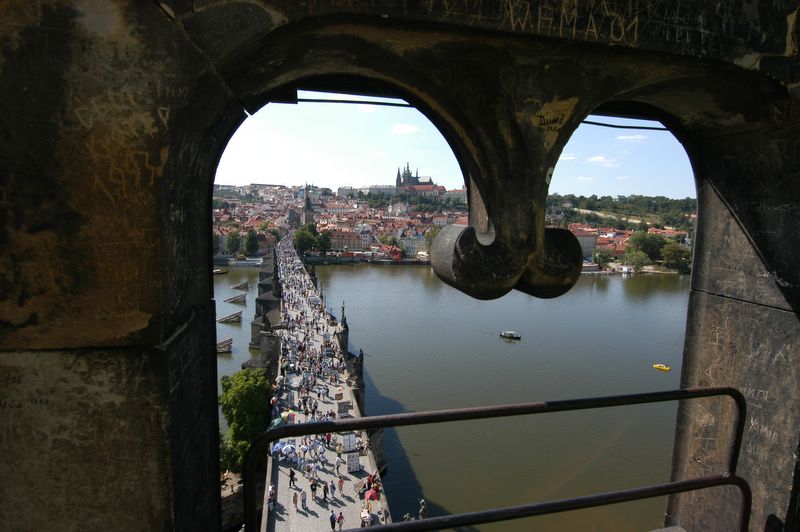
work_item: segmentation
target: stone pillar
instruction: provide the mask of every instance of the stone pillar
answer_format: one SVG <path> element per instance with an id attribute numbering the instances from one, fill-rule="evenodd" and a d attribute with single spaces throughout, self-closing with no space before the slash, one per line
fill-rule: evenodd
<path id="1" fill-rule="evenodd" d="M 763 530 L 770 514 L 794 524 L 788 529 L 796 529 L 798 436 L 800 432 L 800 324 L 797 311 L 800 306 L 800 271 L 796 266 L 800 260 L 800 247 L 788 244 L 800 235 L 800 184 L 788 176 L 800 176 L 800 129 L 753 131 L 703 140 L 702 150 L 694 154 L 693 161 L 701 178 L 698 188 L 699 214 L 682 377 L 682 387 L 731 386 L 741 391 L 747 399 L 746 427 L 737 473 L 748 481 L 753 491 L 752 530 Z M 673 480 L 684 479 L 724 471 L 733 433 L 734 408 L 730 399 L 706 399 L 687 402 L 680 407 L 673 460 Z M 667 524 L 681 525 L 688 530 L 733 530 L 741 508 L 740 498 L 734 489 L 716 489 L 675 496 L 669 500 Z"/>

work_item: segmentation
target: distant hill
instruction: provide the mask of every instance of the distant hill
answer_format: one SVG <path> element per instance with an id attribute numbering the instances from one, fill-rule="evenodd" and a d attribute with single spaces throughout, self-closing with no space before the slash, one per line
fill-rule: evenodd
<path id="1" fill-rule="evenodd" d="M 696 222 L 697 202 L 696 198 L 673 199 L 661 196 L 644 196 L 640 195 L 624 196 L 582 196 L 553 194 L 547 197 L 547 218 L 550 225 L 566 226 L 574 221 L 596 225 L 611 225 L 620 229 L 641 229 L 644 225 L 660 227 L 669 227 L 682 230 L 693 230 Z"/>

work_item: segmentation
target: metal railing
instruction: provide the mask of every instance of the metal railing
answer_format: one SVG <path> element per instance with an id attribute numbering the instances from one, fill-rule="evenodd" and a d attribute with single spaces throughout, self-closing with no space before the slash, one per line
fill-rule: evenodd
<path id="1" fill-rule="evenodd" d="M 272 442 L 282 438 L 327 433 L 504 417 L 591 409 L 722 396 L 729 396 L 734 400 L 737 412 L 727 471 L 698 478 L 586 496 L 435 517 L 420 520 L 387 524 L 376 528 L 383 530 L 414 531 L 443 529 L 543 515 L 637 500 L 727 485 L 738 487 L 742 497 L 742 508 L 738 525 L 742 532 L 748 531 L 751 507 L 751 491 L 746 481 L 735 474 L 745 425 L 746 403 L 744 396 L 737 389 L 726 387 L 710 387 L 591 398 L 525 403 L 354 418 L 286 425 L 267 430 L 256 439 L 247 452 L 243 471 L 245 523 L 245 532 L 252 532 L 258 528 L 256 481 L 257 467 Z"/>

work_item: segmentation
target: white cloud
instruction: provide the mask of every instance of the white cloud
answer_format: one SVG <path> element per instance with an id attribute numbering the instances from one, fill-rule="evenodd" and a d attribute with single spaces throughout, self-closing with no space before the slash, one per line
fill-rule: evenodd
<path id="1" fill-rule="evenodd" d="M 585 182 L 590 182 L 594 180 L 594 178 L 590 176 L 578 176 L 577 179 L 578 181 Z"/>
<path id="2" fill-rule="evenodd" d="M 621 135 L 616 137 L 616 140 L 627 142 L 631 142 L 638 143 L 643 141 L 649 137 L 639 134 L 634 134 L 632 135 Z"/>
<path id="3" fill-rule="evenodd" d="M 602 154 L 587 158 L 587 162 L 599 165 L 605 167 L 609 168 L 618 167 L 619 165 L 616 158 L 609 158 Z"/>
<path id="4" fill-rule="evenodd" d="M 578 159 L 574 153 L 562 153 L 559 158 L 558 160 L 561 161 L 566 161 Z"/>
<path id="5" fill-rule="evenodd" d="M 615 179 L 619 180 L 629 180 L 633 178 L 630 176 L 623 175 L 615 177 L 617 178 Z"/>
<path id="6" fill-rule="evenodd" d="M 407 124 L 397 123 L 392 126 L 391 133 L 393 134 L 397 134 L 401 135 L 406 134 L 411 134 L 415 133 L 419 130 L 418 126 Z"/>

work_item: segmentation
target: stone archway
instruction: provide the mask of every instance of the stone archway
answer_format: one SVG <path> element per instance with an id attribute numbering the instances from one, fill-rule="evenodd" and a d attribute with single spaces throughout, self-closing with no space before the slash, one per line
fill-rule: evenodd
<path id="1" fill-rule="evenodd" d="M 558 242 L 549 245 L 542 219 L 548 172 L 574 128 L 590 110 L 619 101 L 644 103 L 673 117 L 694 166 L 703 213 L 688 321 L 684 385 L 730 384 L 739 387 L 754 405 L 740 468 L 756 491 L 754 530 L 772 513 L 794 524 L 797 489 L 793 475 L 798 437 L 797 359 L 800 258 L 797 251 L 800 150 L 796 100 L 796 25 L 779 10 L 764 10 L 764 67 L 781 81 L 735 66 L 725 47 L 684 46 L 680 57 L 643 23 L 644 5 L 632 13 L 566 12 L 556 33 L 561 4 L 542 3 L 537 26 L 522 22 L 520 9 L 442 10 L 437 6 L 342 7 L 285 3 L 216 2 L 188 7 L 179 2 L 97 4 L 88 0 L 69 7 L 18 2 L 6 13 L 0 60 L 0 203 L 5 211 L 0 291 L 1 389 L 5 486 L 33 485 L 34 497 L 7 487 L 0 498 L 0 512 L 15 530 L 113 525 L 118 529 L 201 529 L 218 527 L 217 440 L 209 210 L 213 170 L 227 139 L 245 115 L 286 89 L 310 82 L 313 88 L 377 91 L 398 90 L 436 123 L 451 143 L 469 181 L 477 244 L 460 240 L 461 231 L 446 243 L 453 284 L 479 297 L 495 297 L 513 288 L 549 297 L 569 285 L 569 268 L 558 270 Z M 681 412 L 673 469 L 676 479 L 717 465 L 721 447 L 704 444 L 724 431 L 722 411 L 708 406 Z M 724 517 L 702 517 L 706 509 L 722 504 L 717 498 L 673 500 L 671 518 L 687 527 L 716 528 Z M 752 48 L 747 31 L 731 26 L 713 40 Z"/>

